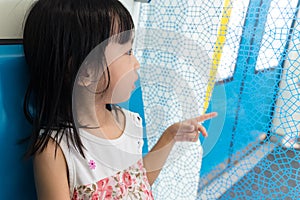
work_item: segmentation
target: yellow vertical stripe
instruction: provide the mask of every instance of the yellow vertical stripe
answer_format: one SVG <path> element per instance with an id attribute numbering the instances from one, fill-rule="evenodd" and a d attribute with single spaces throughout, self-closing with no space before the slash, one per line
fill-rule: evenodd
<path id="1" fill-rule="evenodd" d="M 231 1 L 232 0 L 225 0 L 224 3 L 222 15 L 220 22 L 220 26 L 219 26 L 217 38 L 215 43 L 213 56 L 212 59 L 212 63 L 210 71 L 208 84 L 206 93 L 204 101 L 204 107 L 203 112 L 204 114 L 207 110 L 214 86 L 215 82 L 216 75 L 221 58 L 224 45 L 225 45 L 226 39 L 226 35 L 230 17 L 232 8 Z"/>

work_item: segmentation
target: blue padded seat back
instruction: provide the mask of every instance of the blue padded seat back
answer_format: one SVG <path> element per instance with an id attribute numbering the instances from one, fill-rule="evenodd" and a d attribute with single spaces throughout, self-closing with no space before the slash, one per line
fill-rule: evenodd
<path id="1" fill-rule="evenodd" d="M 29 135 L 31 127 L 28 122 L 27 122 L 23 113 L 23 102 L 28 82 L 28 76 L 27 67 L 25 64 L 22 45 L 0 45 L 0 153 L 1 164 L 0 167 L 0 192 L 1 196 L 0 199 L 36 199 L 31 160 L 24 161 L 22 156 L 27 146 L 18 144 L 21 139 Z"/>

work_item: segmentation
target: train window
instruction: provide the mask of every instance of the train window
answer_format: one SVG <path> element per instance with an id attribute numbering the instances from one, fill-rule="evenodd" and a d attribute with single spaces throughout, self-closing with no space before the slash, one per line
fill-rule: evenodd
<path id="1" fill-rule="evenodd" d="M 5 40 L 22 39 L 23 29 L 23 24 L 27 11 L 30 7 L 36 0 L 1 0 L 0 3 L 0 40 Z M 133 10 L 135 10 L 135 6 L 139 4 L 140 3 L 135 3 L 135 5 L 133 0 L 120 0 L 131 13 L 133 14 Z M 135 15 L 133 19 L 136 19 Z M 142 2 L 144 1 L 139 1 Z"/>
<path id="2" fill-rule="evenodd" d="M 35 0 L 2 0 L 0 3 L 0 38 L 1 40 L 5 39 L 21 39 L 22 37 L 22 27 L 26 13 L 26 12 Z"/>
<path id="3" fill-rule="evenodd" d="M 226 40 L 224 44 L 222 53 L 221 58 L 218 69 L 218 73 L 216 79 L 218 82 L 226 80 L 232 78 L 235 68 L 236 65 L 240 42 L 243 30 L 244 23 L 249 3 L 249 0 L 244 0 L 246 1 L 232 1 L 232 8 L 230 18 L 228 25 L 227 32 L 225 36 Z M 222 23 L 218 26 L 222 26 L 223 24 Z M 224 35 L 222 35 L 218 37 L 222 37 Z"/>
<path id="4" fill-rule="evenodd" d="M 274 68 L 278 66 L 285 48 L 286 43 L 289 35 L 290 28 L 292 24 L 293 16 L 296 10 L 298 0 L 283 1 L 281 0 L 273 0 L 270 6 L 269 12 L 267 17 L 267 21 L 265 26 L 265 30 L 262 41 L 257 61 L 256 67 L 256 71 L 261 71 Z"/>

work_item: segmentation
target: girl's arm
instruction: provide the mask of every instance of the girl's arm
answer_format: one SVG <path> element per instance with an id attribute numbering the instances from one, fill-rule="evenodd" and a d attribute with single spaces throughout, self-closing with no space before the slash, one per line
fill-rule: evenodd
<path id="1" fill-rule="evenodd" d="M 199 123 L 217 116 L 217 112 L 212 112 L 214 113 L 209 113 L 195 118 L 187 120 L 183 122 L 176 123 L 166 129 L 166 130 L 162 135 L 156 144 L 147 155 L 143 158 L 144 166 L 146 169 L 148 179 L 151 186 L 158 176 L 162 168 L 165 163 L 172 148 L 177 141 L 187 141 L 194 142 L 198 141 L 200 131 L 206 138 L 207 133 L 204 127 Z"/>
<path id="2" fill-rule="evenodd" d="M 50 139 L 47 146 L 43 152 L 35 154 L 34 163 L 34 171 L 37 196 L 39 200 L 66 200 L 70 199 L 68 181 L 67 171 L 67 167 L 65 159 L 62 151 L 59 145 L 57 148 L 56 157 L 54 156 L 55 150 L 56 142 Z"/>
<path id="3" fill-rule="evenodd" d="M 172 135 L 169 132 L 165 131 L 160 138 L 156 144 L 151 150 L 143 159 L 144 166 L 147 172 L 147 177 L 150 185 L 152 185 L 158 176 L 175 142 Z"/>

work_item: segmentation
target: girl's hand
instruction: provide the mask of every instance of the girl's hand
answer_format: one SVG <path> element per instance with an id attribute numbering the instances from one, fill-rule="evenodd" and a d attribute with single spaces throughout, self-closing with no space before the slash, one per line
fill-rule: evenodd
<path id="1" fill-rule="evenodd" d="M 205 114 L 198 117 L 186 120 L 185 121 L 176 123 L 170 126 L 166 129 L 165 134 L 168 134 L 174 142 L 179 141 L 183 142 L 186 141 L 195 142 L 198 140 L 199 136 L 199 132 L 201 132 L 204 137 L 207 137 L 207 132 L 203 125 L 200 123 L 212 118 L 213 118 L 217 116 L 217 112 L 213 112 L 211 113 Z"/>
<path id="2" fill-rule="evenodd" d="M 216 112 L 205 114 L 195 118 L 176 123 L 168 127 L 156 144 L 151 150 L 143 159 L 145 168 L 147 172 L 147 176 L 150 184 L 152 185 L 154 181 L 155 181 L 164 165 L 167 158 L 170 153 L 172 148 L 176 141 L 189 141 L 194 142 L 198 141 L 199 133 L 200 131 L 206 138 L 207 133 L 204 127 L 199 123 L 217 116 Z"/>

